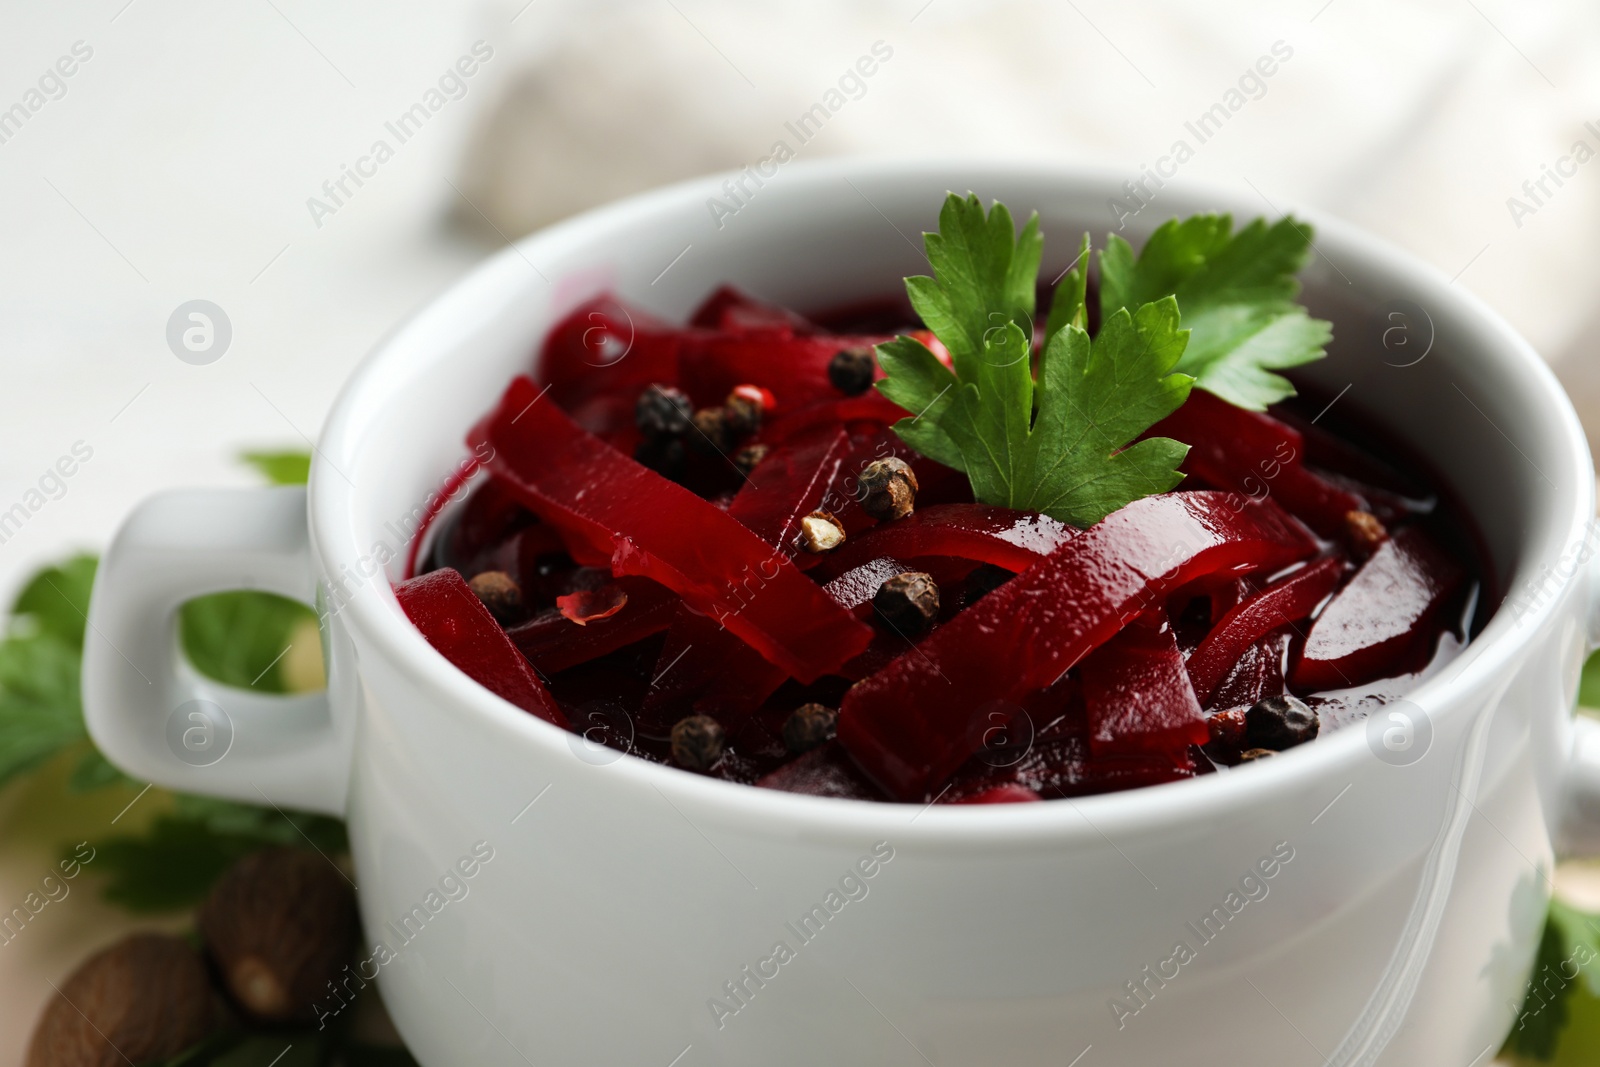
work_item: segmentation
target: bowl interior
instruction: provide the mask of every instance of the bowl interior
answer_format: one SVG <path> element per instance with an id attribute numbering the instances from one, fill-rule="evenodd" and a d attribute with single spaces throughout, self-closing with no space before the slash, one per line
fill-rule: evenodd
<path id="1" fill-rule="evenodd" d="M 508 248 L 402 328 L 362 367 L 340 401 L 323 448 L 345 477 L 322 479 L 320 509 L 352 551 L 387 549 L 389 578 L 400 577 L 406 543 L 428 501 L 467 454 L 464 433 L 489 408 L 514 374 L 528 370 L 547 327 L 582 300 L 608 289 L 650 311 L 679 322 L 713 287 L 726 281 L 801 311 L 831 308 L 898 290 L 903 275 L 927 272 L 919 233 L 934 226 L 945 190 L 972 191 L 1042 217 L 1049 277 L 1067 266 L 1079 234 L 1089 230 L 1099 245 L 1116 226 L 1108 204 L 1121 190 L 1123 176 L 1071 168 L 849 161 L 784 169 L 719 225 L 708 201 L 725 197 L 720 177 L 673 187 L 571 220 Z M 1382 426 L 1440 473 L 1479 526 L 1501 591 L 1525 587 L 1542 563 L 1555 558 L 1592 508 L 1592 470 L 1574 415 L 1553 378 L 1519 337 L 1458 286 L 1351 227 L 1311 214 L 1318 249 L 1304 274 L 1307 304 L 1336 325 L 1329 358 L 1302 370 L 1301 381 Z M 1136 245 L 1162 220 L 1202 210 L 1230 211 L 1241 219 L 1264 213 L 1265 204 L 1173 184 L 1120 231 Z"/>

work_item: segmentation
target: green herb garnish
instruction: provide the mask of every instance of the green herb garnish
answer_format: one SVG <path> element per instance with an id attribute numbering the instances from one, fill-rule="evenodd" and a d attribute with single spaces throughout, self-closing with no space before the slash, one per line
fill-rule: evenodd
<path id="1" fill-rule="evenodd" d="M 1196 385 L 1239 407 L 1257 411 L 1296 393 L 1291 383 L 1273 371 L 1321 359 L 1332 336 L 1331 323 L 1313 318 L 1295 300 L 1299 288 L 1295 276 L 1306 261 L 1312 242 L 1309 228 L 1287 216 L 1271 226 L 1259 217 L 1234 234 L 1229 215 L 1197 215 L 1181 221 L 1171 220 L 1156 229 L 1136 258 L 1129 243 L 1112 234 L 1100 261 L 1102 315 L 1172 294 L 1181 308 L 1184 327 L 1190 331 L 1189 344 L 1177 369 L 1196 378 Z"/>
<path id="2" fill-rule="evenodd" d="M 1173 488 L 1183 477 L 1177 468 L 1188 448 L 1167 438 L 1129 443 L 1184 402 L 1193 379 L 1174 370 L 1186 347 L 1177 304 L 1170 296 L 1109 317 L 1093 342 L 1083 327 L 1088 241 L 1057 295 L 1070 305 L 1038 358 L 1038 379 L 1033 372 L 1032 343 L 1035 289 L 1042 247 L 1035 215 L 1017 238 L 1008 209 L 998 203 L 987 216 L 976 196 L 949 196 L 940 215 L 940 233 L 924 235 L 935 277 L 906 280 L 913 307 L 951 353 L 954 373 L 920 342 L 903 336 L 877 349 L 888 377 L 877 386 L 887 398 L 917 414 L 894 427 L 905 443 L 935 460 L 966 472 L 980 501 L 1048 514 L 1062 521 L 1087 527 L 1134 499 Z"/>
<path id="3" fill-rule="evenodd" d="M 895 424 L 897 434 L 916 451 L 967 474 L 978 501 L 1042 513 L 1079 526 L 1089 526 L 1134 500 L 1176 487 L 1187 445 L 1164 437 L 1137 438 L 1184 403 L 1193 385 L 1254 410 L 1294 393 L 1291 384 L 1271 371 L 1319 359 L 1331 334 L 1329 324 L 1311 318 L 1292 298 L 1311 237 L 1288 217 L 1272 227 L 1258 219 L 1234 235 L 1229 216 L 1205 215 L 1161 226 L 1137 258 L 1128 243 L 1114 236 L 1100 258 L 1100 327 L 1092 339 L 1085 328 L 1089 237 L 1055 293 L 1042 344 L 1034 348 L 1035 296 L 1043 245 L 1036 213 L 1018 233 L 1008 209 L 998 202 L 987 215 L 977 197 L 949 195 L 941 208 L 939 232 L 923 235 L 934 277 L 909 277 L 905 284 L 914 309 L 951 355 L 949 368 L 922 343 L 904 336 L 877 348 L 886 377 L 877 386 L 885 397 L 916 414 Z"/>
<path id="4" fill-rule="evenodd" d="M 1559 900 L 1552 900 L 1524 1000 L 1505 1043 L 1505 1051 L 1540 1062 L 1551 1062 L 1569 1029 L 1575 998 L 1580 998 L 1591 1032 L 1596 997 L 1600 994 L 1600 917 L 1579 910 Z M 1581 1062 L 1594 1062 L 1580 1050 Z"/>

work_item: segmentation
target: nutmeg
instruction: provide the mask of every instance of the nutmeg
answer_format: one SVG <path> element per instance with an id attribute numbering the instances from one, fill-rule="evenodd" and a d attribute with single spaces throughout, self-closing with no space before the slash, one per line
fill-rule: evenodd
<path id="1" fill-rule="evenodd" d="M 89 958 L 60 985 L 36 1023 L 25 1067 L 116 1067 L 167 1060 L 210 1036 L 219 1023 L 221 1014 L 209 984 L 205 965 L 199 954 L 181 938 L 160 934 L 133 934 Z"/>
<path id="2" fill-rule="evenodd" d="M 314 1004 L 349 961 L 358 941 L 358 921 L 353 890 L 340 871 L 318 852 L 276 846 L 255 852 L 236 863 L 219 879 L 199 911 L 199 929 L 227 992 L 245 1015 L 263 1021 L 310 1021 L 315 1018 Z"/>

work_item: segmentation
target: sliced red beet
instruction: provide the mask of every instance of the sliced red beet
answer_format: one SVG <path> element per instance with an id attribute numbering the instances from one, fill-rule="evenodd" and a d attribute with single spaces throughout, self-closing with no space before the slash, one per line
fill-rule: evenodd
<path id="1" fill-rule="evenodd" d="M 680 607 L 656 661 L 649 689 L 643 701 L 641 723 L 664 733 L 683 715 L 693 711 L 717 717 L 725 729 L 734 729 L 748 714 L 763 703 L 789 677 L 782 668 L 772 664 L 713 619 Z"/>
<path id="2" fill-rule="evenodd" d="M 609 295 L 596 298 L 574 309 L 552 329 L 541 350 L 536 376 L 540 384 L 550 388 L 549 398 L 564 408 L 573 409 L 591 398 L 606 395 L 623 398 L 630 406 L 639 391 L 652 382 L 673 382 L 678 376 L 679 348 L 684 338 L 698 332 L 676 328 Z"/>
<path id="3" fill-rule="evenodd" d="M 979 745 L 987 722 L 983 713 L 996 700 L 1013 701 L 1047 686 L 1166 593 L 1202 574 L 1277 569 L 1312 555 L 1317 546 L 1303 530 L 1270 502 L 1238 508 L 1227 493 L 1210 491 L 1158 495 L 1135 501 L 1071 540 L 949 621 L 910 652 L 852 689 L 842 704 L 838 738 L 869 775 L 898 797 L 914 800 L 932 784 L 944 781 Z"/>
<path id="4" fill-rule="evenodd" d="M 547 609 L 508 631 L 508 637 L 534 665 L 547 674 L 553 674 L 615 651 L 667 628 L 680 604 L 679 598 L 670 590 L 648 579 L 632 577 L 618 580 L 612 587 L 626 594 L 626 601 L 614 613 L 591 619 L 582 626 L 557 609 Z M 584 590 L 572 596 L 586 596 Z"/>
<path id="5" fill-rule="evenodd" d="M 905 518 L 877 525 L 828 554 L 817 578 L 826 582 L 881 557 L 951 556 L 992 564 L 1013 571 L 1022 571 L 1082 531 L 1043 515 L 984 504 L 944 504 L 918 509 Z"/>
<path id="6" fill-rule="evenodd" d="M 1247 648 L 1215 688 L 1205 706 L 1209 710 L 1238 709 L 1246 708 L 1267 696 L 1283 695 L 1284 689 L 1284 661 L 1291 634 L 1287 628 L 1267 634 Z"/>
<path id="7" fill-rule="evenodd" d="M 776 415 L 761 431 L 761 441 L 772 444 L 781 443 L 806 430 L 819 426 L 847 425 L 866 422 L 887 426 L 913 414 L 902 409 L 873 390 L 857 397 L 813 403 L 795 410 L 779 410 Z"/>
<path id="8" fill-rule="evenodd" d="M 1085 658 L 1079 668 L 1087 708 L 1091 751 L 1097 756 L 1182 752 L 1190 745 L 1204 744 L 1210 734 L 1173 633 L 1159 612 L 1138 618 Z"/>
<path id="9" fill-rule="evenodd" d="M 1188 752 L 1106 756 L 1094 756 L 1087 737 L 1078 732 L 1040 738 L 1013 763 L 1000 763 L 995 754 L 981 754 L 969 760 L 952 778 L 949 788 L 924 799 L 948 803 L 963 803 L 969 798 L 1002 788 L 1025 789 L 1044 799 L 1072 797 L 1159 784 L 1195 776 L 1198 768 Z"/>
<path id="10" fill-rule="evenodd" d="M 819 427 L 794 438 L 774 451 L 753 470 L 728 509 L 728 514 L 770 545 L 795 555 L 795 541 L 801 519 L 823 505 L 825 495 L 849 453 L 849 437 L 842 429 Z"/>
<path id="11" fill-rule="evenodd" d="M 550 528 L 537 525 L 537 518 L 491 479 L 485 479 L 469 490 L 465 500 L 445 512 L 428 535 L 425 570 L 451 567 L 469 578 L 485 570 L 503 570 L 514 573 L 516 554 L 507 543 L 528 527 L 548 533 Z"/>
<path id="12" fill-rule="evenodd" d="M 1277 581 L 1239 603 L 1226 613 L 1187 661 L 1187 669 L 1196 694 L 1202 704 L 1207 704 L 1217 686 L 1252 645 L 1269 632 L 1301 621 L 1333 591 L 1343 573 L 1344 563 L 1341 557 L 1330 556 L 1312 563 Z"/>
<path id="13" fill-rule="evenodd" d="M 1306 462 L 1320 468 L 1329 475 L 1350 478 L 1383 495 L 1408 501 L 1426 510 L 1431 508 L 1432 497 L 1428 490 L 1358 443 L 1355 435 L 1347 439 L 1331 432 L 1323 427 L 1288 410 L 1274 411 L 1275 416 L 1298 431 L 1303 437 Z M 1389 447 L 1379 442 L 1372 442 L 1379 451 L 1387 451 Z"/>
<path id="14" fill-rule="evenodd" d="M 1270 498 L 1327 538 L 1343 538 L 1347 512 L 1371 510 L 1366 499 L 1317 475 L 1304 467 L 1305 444 L 1299 431 L 1267 414 L 1239 408 L 1196 388 L 1182 407 L 1147 431 L 1149 436 L 1170 437 L 1191 445 L 1181 469 L 1212 485 L 1256 499 Z"/>
<path id="15" fill-rule="evenodd" d="M 690 326 L 732 332 L 762 329 L 780 329 L 795 333 L 815 332 L 817 327 L 799 314 L 781 306 L 761 301 L 732 285 L 723 285 L 714 291 L 691 316 Z"/>
<path id="16" fill-rule="evenodd" d="M 456 570 L 444 568 L 396 585 L 395 594 L 403 611 L 433 647 L 459 669 L 488 690 L 528 712 L 565 729 L 567 719 L 528 662 Z"/>
<path id="17" fill-rule="evenodd" d="M 884 581 L 897 575 L 915 569 L 891 557 L 880 557 L 854 567 L 825 584 L 824 591 L 844 608 L 853 610 L 871 601 Z"/>
<path id="18" fill-rule="evenodd" d="M 843 399 L 843 395 L 830 381 L 827 367 L 841 349 L 872 346 L 890 340 L 888 336 L 795 335 L 790 328 L 768 328 L 744 332 L 701 335 L 685 340 L 680 353 L 680 385 L 699 406 L 720 405 L 734 387 L 743 383 L 757 383 L 773 392 L 777 412 L 791 412 L 815 403 Z"/>
<path id="19" fill-rule="evenodd" d="M 650 717 L 659 717 L 689 701 L 706 713 L 736 716 L 754 709 L 784 681 L 786 674 L 710 617 L 681 608 L 663 646 L 645 708 Z M 818 508 L 848 449 L 848 436 L 839 428 L 818 427 L 775 451 L 753 471 L 728 508 L 728 514 L 789 559 L 800 563 L 795 540 L 801 518 Z"/>
<path id="20" fill-rule="evenodd" d="M 1437 615 L 1463 580 L 1463 571 L 1418 526 L 1404 527 L 1381 545 L 1321 613 L 1309 633 L 1302 653 L 1291 671 L 1290 681 L 1298 688 L 1311 691 L 1347 688 L 1413 667 L 1409 660 L 1428 654 L 1438 636 Z"/>
<path id="21" fill-rule="evenodd" d="M 884 795 L 860 770 L 842 750 L 837 741 L 831 741 L 779 767 L 754 783 L 758 787 L 809 795 L 868 800 L 884 800 Z"/>
<path id="22" fill-rule="evenodd" d="M 492 470 L 525 505 L 564 532 L 574 555 L 608 556 L 615 576 L 646 576 L 677 592 L 688 604 L 711 616 L 768 659 L 806 683 L 834 669 L 866 647 L 872 630 L 849 615 L 773 548 L 728 513 L 612 449 L 579 428 L 556 405 L 539 402 L 539 390 L 530 379 L 517 378 L 496 410 L 472 431 L 471 444 L 493 446 Z"/>

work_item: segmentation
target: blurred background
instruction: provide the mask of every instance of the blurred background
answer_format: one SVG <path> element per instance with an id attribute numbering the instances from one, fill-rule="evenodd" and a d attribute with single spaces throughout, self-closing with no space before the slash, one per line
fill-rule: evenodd
<path id="1" fill-rule="evenodd" d="M 0 514 L 22 502 L 26 519 L 0 528 L 0 590 L 8 599 L 38 566 L 76 549 L 97 550 L 136 500 L 164 486 L 254 482 L 236 457 L 244 449 L 307 449 L 350 368 L 398 322 L 508 240 L 607 199 L 759 159 L 864 54 L 890 55 L 798 152 L 799 159 L 858 153 L 1043 157 L 1108 163 L 1137 179 L 1183 140 L 1193 151 L 1178 176 L 1240 188 L 1268 214 L 1299 204 L 1334 212 L 1410 250 L 1495 306 L 1532 341 L 1572 391 L 1594 435 L 1600 431 L 1600 372 L 1595 361 L 1600 210 L 1600 11 L 1591 4 L 1494 0 L 1195 2 L 1114 0 L 480 0 L 476 2 L 76 0 L 50 5 L 9 2 L 0 11 L 0 427 Z M 55 976 L 131 922 L 89 889 L 0 953 L 0 1064 L 20 1062 L 29 1027 Z M 14 786 L 0 795 L 0 903 L 20 899 L 59 847 L 48 831 L 18 822 L 39 796 Z M 177 359 L 168 326 L 182 304 L 211 302 L 228 326 L 203 365 Z M 1228 111 L 1201 142 L 1192 127 L 1218 103 Z M 48 476 L 63 455 L 80 460 L 70 478 Z"/>

